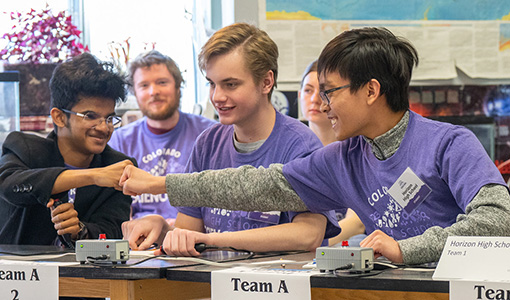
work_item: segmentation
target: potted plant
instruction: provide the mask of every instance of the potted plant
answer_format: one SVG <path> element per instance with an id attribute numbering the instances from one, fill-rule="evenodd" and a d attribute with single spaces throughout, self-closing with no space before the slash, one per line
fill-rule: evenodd
<path id="1" fill-rule="evenodd" d="M 81 32 L 72 22 L 72 18 L 64 10 L 54 14 L 47 4 L 42 10 L 31 10 L 27 12 L 11 12 L 10 17 L 13 23 L 12 29 L 1 37 L 6 40 L 7 44 L 4 49 L 0 51 L 0 59 L 5 61 L 4 70 L 18 70 L 20 74 L 20 116 L 47 116 L 49 112 L 50 99 L 49 80 L 53 71 L 57 64 L 88 50 L 80 41 Z"/>

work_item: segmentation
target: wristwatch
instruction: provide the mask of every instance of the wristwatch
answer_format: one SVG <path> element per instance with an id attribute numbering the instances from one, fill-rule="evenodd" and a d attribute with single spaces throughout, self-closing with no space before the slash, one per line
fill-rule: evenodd
<path id="1" fill-rule="evenodd" d="M 79 223 L 79 227 L 80 229 L 78 233 L 77 234 L 76 239 L 73 239 L 73 241 L 81 240 L 82 239 L 86 239 L 88 236 L 88 230 L 84 223 L 80 221 Z"/>

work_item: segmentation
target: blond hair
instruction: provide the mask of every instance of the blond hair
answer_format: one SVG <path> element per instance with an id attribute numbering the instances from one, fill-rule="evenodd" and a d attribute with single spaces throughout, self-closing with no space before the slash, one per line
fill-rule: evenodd
<path id="1" fill-rule="evenodd" d="M 278 70 L 278 48 L 274 41 L 269 37 L 267 33 L 255 26 L 245 23 L 236 23 L 225 27 L 215 32 L 203 47 L 198 57 L 199 61 L 199 67 L 203 72 L 206 68 L 208 62 L 214 57 L 230 53 L 238 49 L 244 54 L 244 60 L 245 66 L 251 73 L 255 83 L 259 83 L 270 70 L 274 73 L 274 84 L 268 96 L 270 100 L 272 92 L 276 85 Z"/>

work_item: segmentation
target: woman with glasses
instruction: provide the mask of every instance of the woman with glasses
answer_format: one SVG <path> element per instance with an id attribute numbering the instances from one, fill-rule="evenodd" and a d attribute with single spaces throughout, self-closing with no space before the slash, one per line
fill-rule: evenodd
<path id="1" fill-rule="evenodd" d="M 115 73 L 110 65 L 98 61 L 91 54 L 85 53 L 56 67 L 50 83 L 52 100 L 50 113 L 54 124 L 54 130 L 45 138 L 19 132 L 12 132 L 3 143 L 3 152 L 0 158 L 0 244 L 23 244 L 46 245 L 56 244 L 72 248 L 76 239 L 97 239 L 100 233 L 105 233 L 107 238 L 122 238 L 121 223 L 129 219 L 131 198 L 115 190 L 124 166 L 136 163 L 135 160 L 111 149 L 107 144 L 114 129 L 121 121 L 115 114 L 115 106 L 118 101 L 125 100 L 124 81 L 121 76 Z"/>

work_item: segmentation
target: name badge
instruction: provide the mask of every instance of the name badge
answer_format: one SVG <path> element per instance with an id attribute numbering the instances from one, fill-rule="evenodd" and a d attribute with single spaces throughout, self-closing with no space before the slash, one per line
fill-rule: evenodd
<path id="1" fill-rule="evenodd" d="M 248 212 L 247 219 L 272 224 L 279 224 L 279 223 L 281 212 L 279 211 L 261 212 L 256 211 L 252 212 Z"/>
<path id="2" fill-rule="evenodd" d="M 391 187 L 388 191 L 389 195 L 410 215 L 414 210 L 417 207 L 428 197 L 431 192 L 431 188 L 427 185 L 408 167 Z"/>

